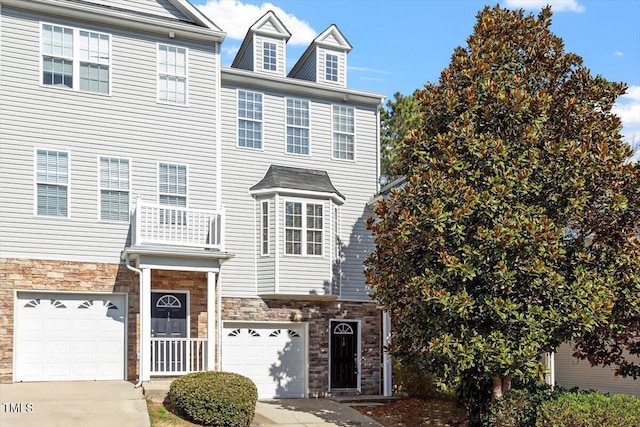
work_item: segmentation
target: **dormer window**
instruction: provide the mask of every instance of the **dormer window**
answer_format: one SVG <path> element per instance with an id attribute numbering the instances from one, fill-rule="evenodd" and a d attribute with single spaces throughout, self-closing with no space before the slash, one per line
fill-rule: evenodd
<path id="1" fill-rule="evenodd" d="M 263 69 L 269 71 L 277 71 L 277 61 L 276 44 L 271 42 L 263 42 Z"/>
<path id="2" fill-rule="evenodd" d="M 326 54 L 325 61 L 325 77 L 326 81 L 337 82 L 338 80 L 338 56 L 331 54 Z"/>

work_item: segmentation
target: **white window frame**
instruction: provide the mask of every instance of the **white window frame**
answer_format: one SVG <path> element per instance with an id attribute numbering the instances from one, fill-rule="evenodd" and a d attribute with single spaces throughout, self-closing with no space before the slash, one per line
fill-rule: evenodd
<path id="1" fill-rule="evenodd" d="M 338 54 L 333 53 L 325 52 L 325 56 L 324 67 L 325 68 L 324 73 L 325 81 L 333 83 L 339 83 L 339 58 Z M 331 68 L 329 64 L 332 64 Z"/>
<path id="2" fill-rule="evenodd" d="M 35 148 L 34 151 L 34 216 L 43 218 L 60 219 L 70 218 L 71 216 L 70 206 L 71 190 L 71 159 L 70 152 L 68 151 L 51 148 Z M 41 182 L 38 178 L 38 152 L 40 151 L 62 153 L 66 154 L 67 160 L 66 168 L 67 170 L 66 183 L 62 184 L 49 182 L 45 180 Z M 54 185 L 62 187 L 66 187 L 67 194 L 66 195 L 66 215 L 54 215 L 38 214 L 38 195 L 39 197 L 38 186 L 39 184 L 46 185 Z"/>
<path id="3" fill-rule="evenodd" d="M 285 153 L 288 154 L 307 157 L 311 155 L 311 103 L 309 100 L 291 97 L 287 97 L 285 100 L 285 126 L 286 130 L 285 141 Z M 306 145 L 307 153 L 302 152 L 298 153 L 289 150 L 289 137 L 290 139 L 289 129 L 302 131 L 306 130 Z M 295 122 L 299 119 L 295 114 L 292 116 L 288 115 L 291 108 L 292 111 L 305 111 L 305 108 L 299 108 L 295 103 L 306 103 L 306 126 Z M 303 139 L 305 138 L 298 135 L 293 135 L 292 138 L 298 138 Z M 293 104 L 290 108 L 289 104 L 290 100 Z M 300 119 L 304 121 L 304 118 Z"/>
<path id="4" fill-rule="evenodd" d="M 336 104 L 332 104 L 331 112 L 332 124 L 332 148 L 331 146 L 332 159 L 351 162 L 356 162 L 356 111 L 355 107 L 351 106 Z M 351 158 L 336 156 L 336 136 L 344 136 L 351 137 L 351 141 L 352 149 Z M 344 129 L 340 129 L 340 123 L 336 123 L 336 109 L 340 110 L 351 111 L 352 125 L 352 131 L 350 132 Z M 344 152 L 349 154 L 349 149 Z M 339 111 L 338 115 L 342 115 Z"/>
<path id="5" fill-rule="evenodd" d="M 59 90 L 65 90 L 107 96 L 111 96 L 112 84 L 112 35 L 107 33 L 41 21 L 39 25 L 40 32 L 39 37 L 40 52 L 39 59 L 39 66 L 40 70 L 39 83 L 41 87 L 52 88 Z M 45 53 L 44 32 L 44 26 L 56 27 L 72 31 L 72 42 L 71 55 L 55 55 L 51 53 Z M 47 84 L 44 83 L 44 58 L 47 57 L 61 59 L 72 63 L 72 81 L 71 88 L 65 85 Z M 108 88 L 107 92 L 84 90 L 81 89 L 81 63 L 108 67 Z M 107 51 L 108 57 L 106 60 L 99 58 L 97 60 L 85 59 L 81 59 L 81 50 L 80 41 L 81 33 L 88 33 L 92 35 L 105 36 L 108 44 Z M 104 54 L 99 48 L 99 55 Z"/>
<path id="6" fill-rule="evenodd" d="M 278 45 L 274 41 L 270 41 L 264 40 L 262 43 L 262 70 L 270 72 L 278 72 L 278 64 L 277 55 Z M 273 53 L 273 55 L 267 55 L 267 53 Z M 270 47 L 273 46 L 273 49 Z"/>
<path id="7" fill-rule="evenodd" d="M 189 96 L 189 51 L 186 47 L 163 43 L 156 43 L 156 49 L 157 95 L 157 102 L 162 104 L 180 106 L 188 106 Z M 180 79 L 184 79 L 184 101 L 180 102 L 176 100 L 163 99 L 161 96 L 161 81 L 163 77 L 169 78 Z M 161 73 L 161 48 L 176 49 L 176 52 L 180 50 L 184 51 L 184 73 L 179 73 L 177 64 L 171 64 L 175 70 L 175 72 L 171 73 L 167 70 Z"/>
<path id="8" fill-rule="evenodd" d="M 323 258 L 326 256 L 325 243 L 327 217 L 325 202 L 321 200 L 314 200 L 295 198 L 286 198 L 283 202 L 283 228 L 284 232 L 283 239 L 284 246 L 283 251 L 285 256 L 302 257 L 310 257 Z M 307 207 L 311 205 L 318 205 L 322 207 L 322 228 L 318 229 L 308 227 Z M 287 203 L 301 204 L 301 227 L 297 227 L 287 226 Z M 321 231 L 321 254 L 309 254 L 307 246 L 308 242 L 307 231 Z M 287 249 L 287 230 L 299 230 L 301 233 L 300 248 L 300 253 L 289 253 Z"/>
<path id="9" fill-rule="evenodd" d="M 104 222 L 129 222 L 129 212 L 131 208 L 131 188 L 132 166 L 131 158 L 112 156 L 105 156 L 101 155 L 97 157 L 98 179 L 98 213 L 97 211 L 98 220 Z M 128 185 L 126 189 L 106 186 L 102 187 L 102 159 L 112 160 L 116 160 L 120 162 L 125 161 L 128 163 L 128 170 L 127 183 Z M 102 191 L 111 191 L 127 193 L 127 219 L 106 219 L 102 218 Z"/>
<path id="10" fill-rule="evenodd" d="M 236 147 L 241 148 L 255 150 L 264 150 L 264 128 L 263 124 L 264 108 L 264 94 L 256 91 L 242 89 L 238 89 L 236 96 L 237 104 L 236 108 L 237 118 L 237 136 Z M 259 125 L 260 138 L 259 141 L 259 146 L 255 147 L 255 142 L 253 146 L 241 145 L 241 125 L 240 127 L 241 122 L 253 123 L 254 125 Z M 254 99 L 257 94 L 260 98 L 259 105 L 260 107 L 258 112 L 256 108 L 249 110 L 245 108 L 243 111 L 249 111 L 255 116 L 259 115 L 259 118 L 253 117 L 241 117 L 241 98 L 240 100 L 241 94 L 252 94 L 253 98 L 250 102 L 254 105 L 259 103 Z M 244 102 L 247 102 L 245 97 Z"/>
<path id="11" fill-rule="evenodd" d="M 269 239 L 269 202 L 270 201 L 266 200 L 261 201 L 260 220 L 260 253 L 262 256 L 266 256 L 270 255 L 269 244 L 270 244 Z"/>

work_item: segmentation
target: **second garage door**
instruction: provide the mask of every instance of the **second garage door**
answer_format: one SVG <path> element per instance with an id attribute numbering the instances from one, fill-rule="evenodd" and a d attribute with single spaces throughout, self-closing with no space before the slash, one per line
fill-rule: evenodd
<path id="1" fill-rule="evenodd" d="M 126 307 L 124 295 L 105 294 L 19 293 L 17 297 L 16 312 L 16 364 L 15 381 L 115 380 L 125 378 L 125 351 Z"/>
<path id="2" fill-rule="evenodd" d="M 223 330 L 222 343 L 222 370 L 241 374 L 248 377 L 256 384 L 260 398 L 298 398 L 305 397 L 306 383 L 305 345 L 306 333 L 305 325 L 301 324 L 235 323 L 225 322 Z"/>

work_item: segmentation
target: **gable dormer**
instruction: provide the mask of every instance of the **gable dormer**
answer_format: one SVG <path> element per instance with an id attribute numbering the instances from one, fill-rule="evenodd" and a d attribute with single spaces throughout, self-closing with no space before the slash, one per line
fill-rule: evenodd
<path id="1" fill-rule="evenodd" d="M 292 35 L 272 11 L 269 11 L 250 27 L 236 56 L 231 66 L 256 72 L 280 76 L 284 77 L 286 72 L 286 43 Z"/>
<path id="2" fill-rule="evenodd" d="M 353 47 L 350 44 L 334 23 L 323 32 L 319 36 L 315 38 L 292 69 L 288 75 L 289 77 L 333 85 L 342 87 L 346 87 L 347 55 Z"/>

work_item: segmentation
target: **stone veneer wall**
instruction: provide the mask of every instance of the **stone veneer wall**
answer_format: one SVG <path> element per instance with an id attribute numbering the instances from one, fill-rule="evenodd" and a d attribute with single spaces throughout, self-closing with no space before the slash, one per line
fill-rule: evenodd
<path id="1" fill-rule="evenodd" d="M 285 321 L 308 322 L 309 338 L 309 397 L 322 397 L 330 394 L 328 390 L 329 382 L 328 372 L 329 364 L 329 324 L 331 319 L 361 320 L 361 394 L 380 395 L 381 367 L 381 312 L 374 303 L 325 301 L 265 300 L 257 298 L 222 298 L 222 321 L 271 321 Z"/>
<path id="2" fill-rule="evenodd" d="M 80 263 L 76 262 L 23 259 L 0 259 L 0 383 L 12 382 L 13 368 L 14 312 L 14 291 L 53 291 L 96 292 L 122 292 L 128 294 L 128 343 L 127 355 L 128 363 L 127 376 L 130 381 L 138 378 L 137 356 L 139 345 L 139 277 L 123 264 Z M 206 282 L 206 273 L 197 272 L 153 270 L 151 276 L 152 290 L 188 290 L 190 294 L 191 337 L 207 337 Z"/>

